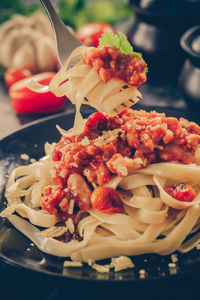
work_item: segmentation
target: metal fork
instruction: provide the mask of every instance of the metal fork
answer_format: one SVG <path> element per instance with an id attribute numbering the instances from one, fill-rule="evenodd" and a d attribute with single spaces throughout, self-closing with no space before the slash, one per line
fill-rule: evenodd
<path id="1" fill-rule="evenodd" d="M 69 28 L 61 20 L 53 6 L 49 0 L 40 0 L 43 6 L 46 11 L 51 22 L 52 28 L 53 28 L 56 42 L 57 53 L 60 64 L 63 65 L 66 60 L 69 56 L 73 50 L 79 46 L 83 45 L 76 37 Z"/>

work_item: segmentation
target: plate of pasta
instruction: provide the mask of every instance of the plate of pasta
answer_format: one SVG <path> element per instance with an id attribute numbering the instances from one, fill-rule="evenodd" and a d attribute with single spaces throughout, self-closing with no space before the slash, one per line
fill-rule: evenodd
<path id="1" fill-rule="evenodd" d="M 163 279 L 172 276 L 182 275 L 191 271 L 198 270 L 200 258 L 200 254 L 198 249 L 198 245 L 185 254 L 178 251 L 172 251 L 172 253 L 166 255 L 152 254 L 145 254 L 130 256 L 135 267 L 118 272 L 114 272 L 112 268 L 107 272 L 99 272 L 84 263 L 82 267 L 63 267 L 67 258 L 46 254 L 38 248 L 34 242 L 33 242 L 22 233 L 5 218 L 1 218 L 0 225 L 0 258 L 10 264 L 38 271 L 39 272 L 72 278 L 92 280 L 131 281 L 142 278 L 142 280 L 155 279 Z M 63 114 L 52 118 L 48 118 L 43 121 L 36 122 L 30 126 L 26 127 L 19 131 L 3 139 L 0 143 L 0 157 L 1 179 L 0 190 L 1 188 L 1 211 L 4 211 L 7 206 L 5 195 L 5 188 L 8 180 L 8 176 L 14 169 L 36 164 L 45 155 L 44 146 L 47 141 L 50 144 L 58 142 L 60 138 L 60 134 L 56 127 L 58 125 L 65 129 L 72 128 L 74 117 L 73 113 L 69 115 Z M 169 116 L 175 116 L 188 117 L 188 113 L 184 113 L 168 111 Z M 110 259 L 106 259 L 97 264 L 104 265 L 110 264 Z M 192 120 L 198 120 L 198 114 L 192 114 Z M 37 226 L 42 231 L 46 229 L 43 227 Z"/>
<path id="2" fill-rule="evenodd" d="M 75 49 L 64 65 L 54 77 L 48 86 L 31 81 L 27 86 L 38 93 L 51 92 L 58 96 L 66 95 L 75 106 L 76 114 L 60 115 L 37 122 L 3 139 L 0 144 L 1 174 L 0 255 L 8 262 L 45 273 L 80 279 L 126 281 L 141 279 L 165 278 L 171 275 L 179 275 L 198 266 L 200 243 L 200 126 L 193 121 L 198 120 L 198 115 L 189 116 L 190 121 L 179 112 L 159 112 L 153 108 L 148 112 L 143 109 L 131 108 L 142 96 L 138 88 L 146 81 L 147 65 L 141 54 L 134 52 L 123 33 L 105 33 L 100 40 L 100 48 L 88 48 L 84 46 Z M 83 102 L 98 110 L 89 114 L 81 114 L 80 109 Z M 71 64 L 79 56 L 78 62 Z"/>

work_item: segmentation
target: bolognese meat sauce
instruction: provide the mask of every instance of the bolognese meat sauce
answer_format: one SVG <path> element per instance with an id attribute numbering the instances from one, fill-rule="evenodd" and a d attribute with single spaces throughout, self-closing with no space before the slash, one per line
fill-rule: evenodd
<path id="1" fill-rule="evenodd" d="M 139 111 L 135 111 L 130 109 L 125 110 L 111 117 L 99 112 L 91 115 L 85 124 L 84 133 L 70 137 L 62 137 L 55 147 L 52 156 L 54 164 L 53 185 L 45 188 L 42 201 L 42 208 L 62 219 L 66 219 L 70 200 L 73 199 L 76 207 L 82 210 L 88 210 L 91 205 L 91 196 L 93 191 L 99 186 L 103 186 L 108 183 L 113 175 L 122 176 L 126 176 L 138 169 L 145 167 L 151 163 L 163 161 L 170 161 L 188 164 L 195 161 L 195 153 L 200 143 L 200 128 L 197 124 L 188 121 L 182 118 L 179 120 L 175 118 L 168 117 L 163 113 Z M 120 208 L 110 209 L 109 213 L 123 209 L 119 200 L 114 204 Z M 104 194 L 113 193 L 103 190 Z M 167 192 L 174 193 L 174 189 Z M 93 193 L 93 207 L 95 207 Z M 101 198 L 99 192 L 97 197 Z"/>
<path id="2" fill-rule="evenodd" d="M 121 52 L 118 48 L 111 46 L 103 46 L 100 48 L 93 48 L 83 53 L 83 59 L 84 63 L 89 65 L 97 71 L 102 81 L 105 83 L 112 78 L 117 78 L 124 81 L 129 85 L 133 85 L 138 87 L 147 80 L 145 69 L 147 66 L 146 62 L 140 57 L 136 54 L 125 54 Z"/>

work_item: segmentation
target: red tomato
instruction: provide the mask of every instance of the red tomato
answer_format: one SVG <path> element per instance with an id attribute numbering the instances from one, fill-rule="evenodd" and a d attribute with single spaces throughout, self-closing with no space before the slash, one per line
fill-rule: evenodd
<path id="1" fill-rule="evenodd" d="M 122 213 L 123 211 L 123 204 L 119 196 L 118 192 L 114 189 L 110 187 L 107 187 L 101 186 L 97 188 L 96 188 L 93 192 L 90 199 L 91 204 L 94 209 L 99 211 L 103 213 L 111 214 L 116 213 Z"/>
<path id="2" fill-rule="evenodd" d="M 115 32 L 114 28 L 110 25 L 106 23 L 96 22 L 91 23 L 85 24 L 78 29 L 76 33 L 77 36 L 79 40 L 85 44 L 87 46 L 92 46 L 97 47 L 99 43 L 99 39 L 104 32 Z"/>
<path id="3" fill-rule="evenodd" d="M 165 187 L 165 191 L 171 196 L 177 200 L 187 202 L 192 202 L 196 196 L 196 193 L 192 187 L 188 185 L 184 184 L 180 184 L 178 185 L 174 185 Z"/>
<path id="4" fill-rule="evenodd" d="M 32 74 L 30 70 L 26 68 L 17 69 L 11 68 L 9 69 L 7 69 L 4 75 L 4 80 L 6 85 L 9 87 L 16 82 L 25 78 L 27 78 L 31 76 Z"/>
<path id="5" fill-rule="evenodd" d="M 29 81 L 33 80 L 42 84 L 48 85 L 53 77 L 57 73 L 53 72 L 42 72 L 44 73 L 37 74 L 25 79 L 19 81 L 12 85 L 9 90 L 9 95 L 11 99 L 14 110 L 18 113 L 31 113 L 36 114 L 45 113 L 49 113 L 57 111 L 64 105 L 66 99 L 65 96 L 61 97 L 56 97 L 53 93 L 49 92 L 45 93 L 37 93 L 30 90 L 26 86 Z"/>
<path id="6" fill-rule="evenodd" d="M 99 133 L 99 131 L 101 131 L 106 130 L 107 126 L 108 119 L 107 118 L 103 113 L 98 112 L 91 114 L 87 121 L 85 125 L 84 131 L 84 135 L 92 135 L 92 133 Z"/>

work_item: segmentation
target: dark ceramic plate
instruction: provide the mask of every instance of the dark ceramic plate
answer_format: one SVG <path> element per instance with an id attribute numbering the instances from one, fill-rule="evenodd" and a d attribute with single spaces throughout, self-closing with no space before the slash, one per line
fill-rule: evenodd
<path id="1" fill-rule="evenodd" d="M 64 259 L 45 254 L 40 251 L 24 236 L 13 227 L 7 220 L 0 219 L 0 256 L 1 262 L 27 270 L 33 270 L 41 274 L 46 274 L 67 279 L 75 279 L 98 282 L 102 281 L 117 282 L 138 282 L 155 281 L 179 277 L 185 274 L 191 274 L 191 272 L 198 272 L 200 269 L 200 251 L 195 249 L 185 255 L 177 253 L 178 260 L 176 263 L 176 267 L 170 268 L 169 265 L 172 261 L 171 255 L 167 256 L 151 255 L 144 255 L 133 257 L 135 268 L 122 271 L 117 273 L 111 272 L 107 274 L 98 273 L 85 265 L 83 268 L 63 268 L 63 263 Z M 0 210 L 4 208 L 6 204 L 4 193 L 7 176 L 13 168 L 19 165 L 30 163 L 21 159 L 20 155 L 26 153 L 31 158 L 38 159 L 44 154 L 43 147 L 45 141 L 51 142 L 59 140 L 60 136 L 55 127 L 57 123 L 64 129 L 72 128 L 74 115 L 70 115 L 62 114 L 35 122 L 28 126 L 12 134 L 0 141 L 0 191 L 1 195 Z M 165 111 L 167 115 L 179 117 L 182 116 L 188 118 L 189 120 L 198 122 L 199 118 L 199 114 L 194 114 L 170 111 Z M 147 273 L 144 279 L 140 278 L 140 271 L 142 268 Z"/>

